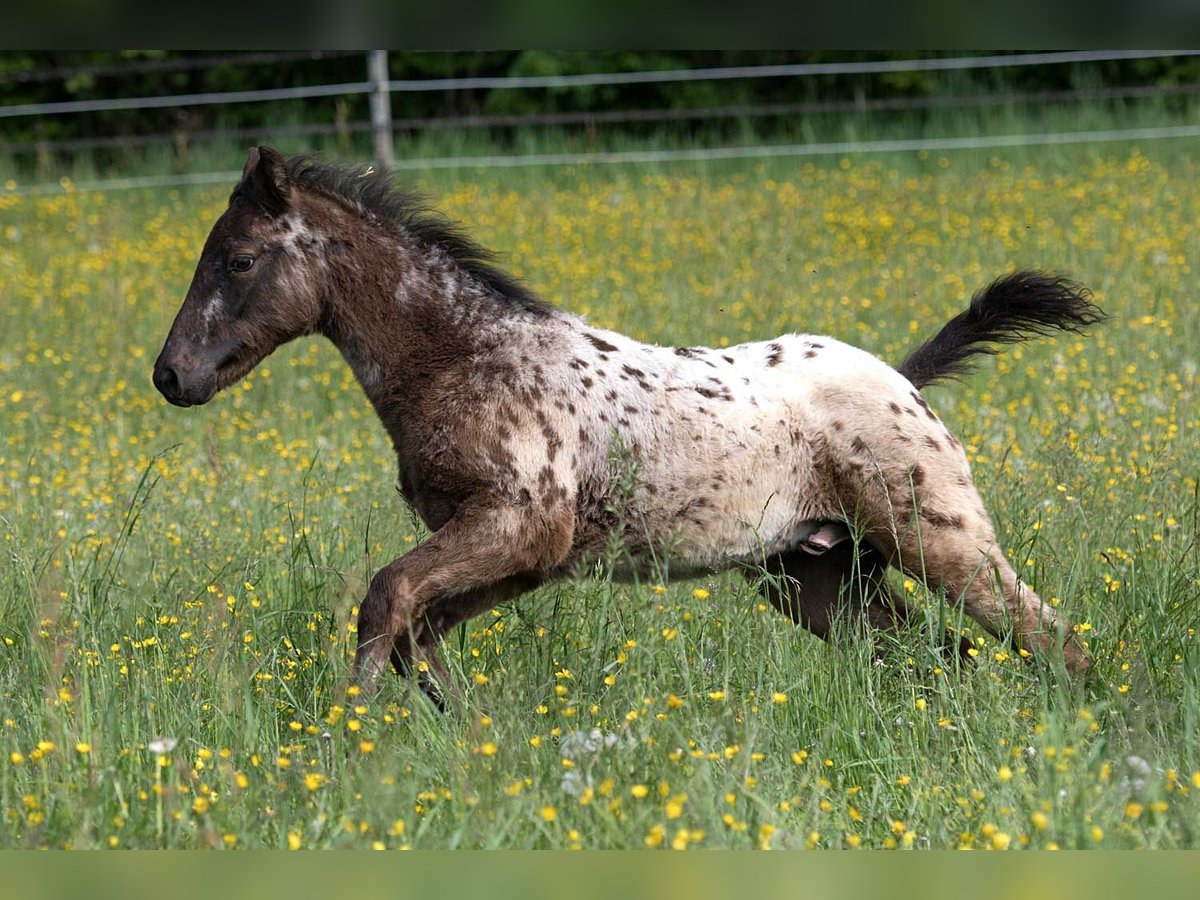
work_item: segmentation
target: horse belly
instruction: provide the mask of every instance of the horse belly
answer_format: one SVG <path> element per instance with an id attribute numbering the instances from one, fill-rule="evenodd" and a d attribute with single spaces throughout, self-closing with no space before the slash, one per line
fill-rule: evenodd
<path id="1" fill-rule="evenodd" d="M 654 494 L 644 506 L 652 544 L 669 547 L 672 571 L 720 569 L 765 558 L 793 545 L 799 524 L 813 517 L 810 458 L 806 444 L 792 440 L 793 429 L 782 428 L 740 435 L 702 451 L 676 457 L 676 464 L 659 473 L 659 482 L 670 487 Z"/>

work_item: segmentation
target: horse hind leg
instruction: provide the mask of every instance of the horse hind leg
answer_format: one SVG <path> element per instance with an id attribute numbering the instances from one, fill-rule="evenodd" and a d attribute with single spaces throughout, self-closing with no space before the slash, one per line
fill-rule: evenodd
<path id="1" fill-rule="evenodd" d="M 774 607 L 822 639 L 829 640 L 836 618 L 847 616 L 853 624 L 864 624 L 878 630 L 894 631 L 910 619 L 910 612 L 903 599 L 892 590 L 884 578 L 887 563 L 882 554 L 870 546 L 846 540 L 817 553 L 805 549 L 781 554 L 768 561 L 761 588 Z"/>
<path id="2" fill-rule="evenodd" d="M 996 636 L 1010 634 L 1015 644 L 1041 656 L 1061 653 L 1068 672 L 1079 675 L 1089 667 L 1091 661 L 1067 622 L 1020 579 L 996 543 L 995 532 L 970 477 L 965 457 L 943 444 L 933 457 L 905 468 L 887 471 L 878 465 L 859 467 L 860 479 L 844 499 L 869 539 L 893 565 L 935 590 L 944 589 L 949 599 Z"/>
<path id="3" fill-rule="evenodd" d="M 917 616 L 904 597 L 893 589 L 885 578 L 889 562 L 882 552 L 868 543 L 846 540 L 817 555 L 810 552 L 794 552 L 778 556 L 768 564 L 763 590 L 772 604 L 794 621 L 825 640 L 829 640 L 834 623 L 839 617 L 848 619 L 851 629 L 893 633 L 914 624 Z M 969 641 L 945 631 L 937 644 L 940 651 L 968 659 Z"/>

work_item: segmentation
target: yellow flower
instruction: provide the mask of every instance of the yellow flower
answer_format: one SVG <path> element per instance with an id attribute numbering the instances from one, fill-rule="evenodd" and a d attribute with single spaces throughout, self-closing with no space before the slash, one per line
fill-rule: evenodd
<path id="1" fill-rule="evenodd" d="M 769 850 L 772 837 L 776 829 L 774 825 L 770 823 L 765 823 L 759 827 L 758 836 L 758 845 L 761 850 Z"/>
<path id="2" fill-rule="evenodd" d="M 707 599 L 710 595 L 709 591 L 703 588 L 695 588 L 692 593 L 694 598 L 701 601 Z"/>
<path id="3" fill-rule="evenodd" d="M 677 819 L 682 815 L 684 805 L 686 801 L 686 795 L 679 794 L 672 797 L 665 805 L 665 813 L 668 819 L 672 820 Z"/>
<path id="4" fill-rule="evenodd" d="M 1013 778 L 1013 773 L 1011 769 L 1008 765 L 1001 765 L 997 771 L 997 776 L 1001 782 L 1008 782 Z"/>
<path id="5" fill-rule="evenodd" d="M 630 792 L 633 797 L 639 799 L 645 798 L 649 793 L 649 789 L 647 785 L 643 784 L 635 784 L 630 787 Z"/>
<path id="6" fill-rule="evenodd" d="M 551 805 L 548 805 L 541 808 L 541 815 L 542 819 L 547 822 L 552 822 L 556 820 L 558 816 L 558 813 L 555 807 Z"/>
<path id="7" fill-rule="evenodd" d="M 782 692 L 775 692 L 772 696 L 772 702 L 776 705 L 782 705 L 786 703 L 788 699 L 787 694 Z"/>
<path id="8" fill-rule="evenodd" d="M 76 750 L 79 754 L 84 755 L 91 753 L 92 748 L 91 744 L 83 741 L 76 743 Z"/>
<path id="9" fill-rule="evenodd" d="M 287 839 L 289 849 L 294 851 L 301 849 L 302 845 L 301 835 L 297 830 L 288 831 Z"/>

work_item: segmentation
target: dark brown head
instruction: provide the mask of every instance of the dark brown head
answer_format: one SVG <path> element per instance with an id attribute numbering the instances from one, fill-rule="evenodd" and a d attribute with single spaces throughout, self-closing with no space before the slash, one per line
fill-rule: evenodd
<path id="1" fill-rule="evenodd" d="M 169 402 L 184 407 L 206 403 L 218 391 L 236 382 L 281 344 L 316 329 L 321 319 L 323 240 L 310 232 L 297 208 L 297 194 L 286 159 L 268 146 L 250 149 L 242 178 L 231 196 L 229 206 L 211 229 L 191 284 L 154 368 L 153 383 Z"/>

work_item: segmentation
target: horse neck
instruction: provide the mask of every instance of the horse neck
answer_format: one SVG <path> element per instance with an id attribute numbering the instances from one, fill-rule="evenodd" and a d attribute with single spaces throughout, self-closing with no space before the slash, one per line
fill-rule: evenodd
<path id="1" fill-rule="evenodd" d="M 389 430 L 432 379 L 454 362 L 473 355 L 481 341 L 495 340 L 498 329 L 503 331 L 505 310 L 442 251 L 411 245 L 401 238 L 372 231 L 356 233 L 334 243 L 336 251 L 326 255 L 329 263 L 329 290 L 320 330 L 338 347 Z"/>

